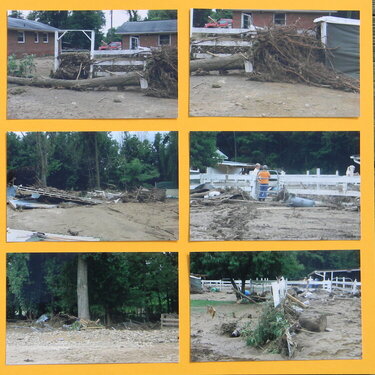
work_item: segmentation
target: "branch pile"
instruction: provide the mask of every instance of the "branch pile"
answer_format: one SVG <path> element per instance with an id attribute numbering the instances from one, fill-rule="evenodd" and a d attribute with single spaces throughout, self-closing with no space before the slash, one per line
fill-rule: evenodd
<path id="1" fill-rule="evenodd" d="M 51 73 L 51 78 L 70 80 L 85 79 L 89 78 L 90 64 L 90 57 L 88 53 L 79 53 L 75 52 L 73 53 L 66 53 L 59 56 L 60 63 L 59 67 L 55 73 Z"/>
<path id="2" fill-rule="evenodd" d="M 308 30 L 299 32 L 295 26 L 289 26 L 287 27 L 277 27 L 259 31 L 256 35 L 252 36 L 253 44 L 249 52 L 254 64 L 254 72 L 249 75 L 249 80 L 284 82 L 293 83 L 297 82 L 320 87 L 325 87 L 347 91 L 359 92 L 359 83 L 357 80 L 328 68 L 324 63 L 325 56 L 329 57 L 330 51 L 326 49 L 322 43 Z"/>
<path id="3" fill-rule="evenodd" d="M 149 87 L 146 92 L 146 95 L 151 96 L 167 98 L 177 98 L 178 91 L 177 88 L 178 71 L 177 48 L 165 47 L 159 50 L 153 50 L 152 55 L 147 61 L 146 70 L 144 76 L 147 81 L 148 81 Z"/>

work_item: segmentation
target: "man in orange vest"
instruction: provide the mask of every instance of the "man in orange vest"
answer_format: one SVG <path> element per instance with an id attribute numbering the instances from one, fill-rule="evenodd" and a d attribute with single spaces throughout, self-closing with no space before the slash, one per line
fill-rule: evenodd
<path id="1" fill-rule="evenodd" d="M 268 170 L 268 166 L 267 165 L 263 165 L 262 170 L 258 173 L 258 177 L 257 177 L 259 184 L 260 191 L 259 192 L 259 201 L 265 201 L 267 194 L 269 184 L 270 174 Z"/>

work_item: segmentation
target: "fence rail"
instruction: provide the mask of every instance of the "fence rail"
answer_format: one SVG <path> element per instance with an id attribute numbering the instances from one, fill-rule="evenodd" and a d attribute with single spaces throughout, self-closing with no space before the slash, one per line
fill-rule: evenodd
<path id="1" fill-rule="evenodd" d="M 169 314 L 161 314 L 161 328 L 168 327 L 173 327 L 178 328 L 179 326 L 179 318 L 174 315 L 173 316 Z"/>
<path id="2" fill-rule="evenodd" d="M 277 185 L 280 188 L 284 187 L 291 193 L 309 195 L 326 195 L 337 196 L 360 197 L 360 176 L 348 176 L 312 174 L 297 175 L 280 175 L 271 175 L 270 183 L 270 187 Z M 250 192 L 256 188 L 256 178 L 252 175 L 230 174 L 194 174 L 190 175 L 191 185 L 195 185 L 207 183 L 212 185 L 217 188 L 233 187 L 242 189 Z"/>
<path id="3" fill-rule="evenodd" d="M 332 280 L 319 281 L 315 280 L 287 280 L 287 286 L 290 287 L 296 286 L 301 288 L 312 289 L 320 288 L 329 291 L 337 290 L 354 293 L 361 287 L 361 282 L 343 277 L 337 277 Z M 246 280 L 245 284 L 245 288 L 258 292 L 262 291 L 271 290 L 272 283 L 276 282 L 276 280 L 261 279 L 257 280 Z M 233 289 L 230 281 L 224 280 L 201 280 L 202 286 L 212 288 L 216 288 L 222 291 Z M 234 280 L 237 286 L 241 287 L 242 283 L 241 280 Z"/>

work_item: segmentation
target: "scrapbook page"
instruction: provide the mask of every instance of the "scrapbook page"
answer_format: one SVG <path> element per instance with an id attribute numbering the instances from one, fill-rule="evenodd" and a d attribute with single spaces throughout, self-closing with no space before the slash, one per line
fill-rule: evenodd
<path id="1" fill-rule="evenodd" d="M 372 3 L 366 0 L 301 3 L 293 0 L 257 2 L 161 2 L 55 3 L 40 0 L 32 4 L 21 1 L 3 3 L 0 24 L 3 29 L 1 122 L 3 163 L 2 186 L 3 198 L 2 228 L 0 341 L 1 353 L 0 372 L 6 374 L 75 374 L 83 371 L 92 374 L 337 374 L 367 374 L 375 372 L 374 349 L 375 249 Z"/>

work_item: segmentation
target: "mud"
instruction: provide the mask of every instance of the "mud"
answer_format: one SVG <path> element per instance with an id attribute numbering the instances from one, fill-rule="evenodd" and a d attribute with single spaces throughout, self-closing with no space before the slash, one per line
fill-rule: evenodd
<path id="1" fill-rule="evenodd" d="M 150 330 L 121 330 L 107 329 L 80 331 L 66 331 L 51 329 L 41 329 L 25 326 L 20 323 L 8 323 L 6 335 L 6 365 L 25 364 L 29 365 L 38 364 L 81 364 L 104 363 L 137 363 L 178 362 L 178 330 L 174 329 Z"/>
<path id="2" fill-rule="evenodd" d="M 178 239 L 178 202 L 174 199 L 170 199 L 165 202 L 135 203 L 102 204 L 94 206 L 77 206 L 66 208 L 38 209 L 14 211 L 8 207 L 7 212 L 7 228 L 25 230 L 69 235 L 68 230 L 78 232 L 78 236 L 86 236 L 99 238 L 103 241 L 173 241 Z"/>
<path id="3" fill-rule="evenodd" d="M 216 312 L 214 319 L 207 313 L 205 306 L 191 307 L 191 360 L 195 362 L 228 361 L 253 361 L 288 360 L 279 354 L 247 346 L 244 337 L 231 337 L 221 334 L 221 327 L 223 323 L 235 322 L 239 328 L 248 324 L 254 329 L 264 307 L 265 303 L 251 304 L 237 304 L 234 293 L 217 292 L 191 296 L 191 300 L 196 299 L 206 300 L 208 305 L 214 301 L 219 301 L 214 305 Z M 341 359 L 360 359 L 362 355 L 361 322 L 361 299 L 354 297 L 329 297 L 328 293 L 317 293 L 317 299 L 311 300 L 309 311 L 323 313 L 327 316 L 328 327 L 329 331 L 312 333 L 303 331 L 292 337 L 297 344 L 297 350 L 292 360 L 318 360 Z"/>
<path id="4" fill-rule="evenodd" d="M 223 76 L 213 74 L 206 76 L 190 76 L 190 116 L 262 117 L 358 117 L 360 113 L 360 98 L 359 94 L 325 88 L 296 84 L 250 81 L 242 74 L 231 74 Z"/>
<path id="5" fill-rule="evenodd" d="M 8 84 L 7 119 L 107 119 L 130 118 L 177 118 L 177 99 L 168 99 L 145 96 L 138 87 L 132 87 L 126 88 L 122 91 L 113 90 L 107 91 L 79 91 L 49 88 L 42 88 L 27 86 L 20 86 Z M 53 65 L 53 60 L 50 56 L 36 59 L 36 76 L 48 77 Z"/>
<path id="6" fill-rule="evenodd" d="M 272 202 L 251 202 L 247 201 L 243 203 L 224 203 L 208 206 L 197 203 L 192 204 L 190 208 L 190 241 L 209 241 L 216 240 L 220 241 L 235 240 L 356 240 L 360 238 L 360 215 L 359 211 L 322 207 L 298 208 L 276 205 Z"/>

